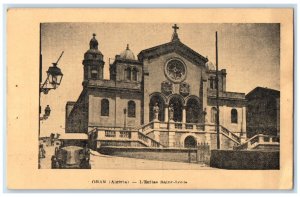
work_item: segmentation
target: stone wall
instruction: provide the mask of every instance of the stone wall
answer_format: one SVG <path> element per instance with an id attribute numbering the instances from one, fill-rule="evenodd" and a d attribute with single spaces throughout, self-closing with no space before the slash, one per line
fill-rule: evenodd
<path id="1" fill-rule="evenodd" d="M 169 133 L 167 132 L 160 132 L 159 138 L 159 142 L 163 145 L 167 147 L 169 146 Z"/>
<path id="2" fill-rule="evenodd" d="M 76 102 L 73 106 L 69 113 L 68 117 L 66 119 L 66 133 L 83 133 L 87 132 L 88 125 L 87 127 L 88 117 L 87 118 L 88 109 L 88 101 L 86 92 L 83 91 Z"/>
<path id="3" fill-rule="evenodd" d="M 124 127 L 124 109 L 127 109 L 126 120 L 126 126 L 131 127 L 135 127 L 140 126 L 141 122 L 141 95 L 138 93 L 124 93 L 120 92 L 114 93 L 115 92 L 94 91 L 89 92 L 89 126 L 93 126 L 116 127 Z M 101 116 L 101 99 L 109 99 L 109 116 Z M 135 117 L 128 117 L 128 108 L 127 110 L 128 101 L 134 101 L 136 108 L 135 112 Z"/>
<path id="4" fill-rule="evenodd" d="M 134 158 L 143 159 L 154 160 L 167 161 L 182 162 L 186 162 L 188 163 L 190 161 L 194 163 L 197 162 L 196 156 L 197 152 L 197 149 L 165 149 L 151 148 L 143 147 L 145 148 L 139 147 L 101 147 L 101 148 L 97 150 L 102 154 L 112 155 L 117 156 Z"/>
<path id="5" fill-rule="evenodd" d="M 211 150 L 210 166 L 213 167 L 225 169 L 237 169 L 235 170 L 250 169 L 262 170 L 265 169 L 279 169 L 280 163 L 279 155 L 279 151 L 253 151 L 255 150 L 247 151 L 243 151 L 223 150 Z"/>
<path id="6" fill-rule="evenodd" d="M 220 124 L 232 132 L 236 133 L 240 133 L 241 131 L 246 132 L 246 107 L 238 106 L 237 104 L 235 107 L 233 103 L 233 106 L 220 105 L 219 109 L 220 111 Z M 209 100 L 207 108 L 207 117 L 208 122 L 213 124 L 212 120 L 212 116 L 211 111 L 212 113 L 212 107 L 216 107 L 213 102 L 212 104 Z M 237 123 L 232 123 L 231 120 L 231 110 L 236 108 L 238 117 L 237 118 Z"/>

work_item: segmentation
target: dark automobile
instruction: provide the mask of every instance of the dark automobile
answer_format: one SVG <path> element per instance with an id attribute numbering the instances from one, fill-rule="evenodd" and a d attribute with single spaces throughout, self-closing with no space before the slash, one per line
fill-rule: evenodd
<path id="1" fill-rule="evenodd" d="M 91 169 L 90 160 L 90 153 L 88 148 L 85 148 L 77 146 L 65 146 L 67 147 L 57 148 L 55 150 L 55 155 L 53 155 L 51 159 L 52 163 L 52 169 Z"/>

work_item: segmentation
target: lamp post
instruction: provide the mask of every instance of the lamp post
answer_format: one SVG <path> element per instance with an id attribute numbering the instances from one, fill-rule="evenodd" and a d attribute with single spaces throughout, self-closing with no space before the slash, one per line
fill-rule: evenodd
<path id="1" fill-rule="evenodd" d="M 215 70 L 216 76 L 214 80 L 215 80 L 213 84 L 215 84 L 216 90 L 216 118 L 215 116 L 216 140 L 217 147 L 218 151 L 221 147 L 220 144 L 220 117 L 219 100 L 219 77 L 218 60 L 218 32 L 216 32 L 215 35 L 215 43 L 216 57 L 216 61 Z M 209 65 L 214 65 L 210 62 L 207 62 L 206 65 L 208 69 L 211 66 Z M 204 114 L 204 119 L 206 115 L 206 108 Z"/>
<path id="2" fill-rule="evenodd" d="M 217 148 L 219 151 L 220 147 L 220 122 L 219 115 L 220 117 L 219 106 L 219 80 L 218 71 L 219 73 L 218 68 L 218 33 L 217 31 L 215 35 L 216 37 L 216 98 L 217 114 L 216 126 L 217 138 Z"/>
<path id="3" fill-rule="evenodd" d="M 126 116 L 127 112 L 127 109 L 125 108 L 123 109 L 124 117 L 124 131 L 126 129 L 127 125 L 127 114 Z"/>

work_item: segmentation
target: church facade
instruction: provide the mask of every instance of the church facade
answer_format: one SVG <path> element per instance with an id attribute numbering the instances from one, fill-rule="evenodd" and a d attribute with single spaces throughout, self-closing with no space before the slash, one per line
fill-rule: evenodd
<path id="1" fill-rule="evenodd" d="M 219 97 L 220 140 L 222 149 L 229 149 L 240 144 L 246 135 L 246 101 L 244 93 L 230 92 L 226 91 L 226 69 L 219 70 L 217 75 L 214 65 L 208 59 L 182 43 L 178 35 L 178 28 L 175 24 L 171 41 L 164 44 L 143 50 L 136 57 L 128 45 L 122 53 L 116 56 L 113 62 L 109 63 L 110 79 L 103 79 L 103 72 L 105 64 L 95 33 L 89 43 L 90 47 L 84 55 L 83 64 L 84 79 L 82 83 L 83 87 L 81 94 L 76 102 L 66 102 L 66 133 L 88 133 L 90 145 L 97 149 L 104 146 L 175 148 L 193 148 L 202 143 L 208 143 L 213 150 L 216 146 L 216 118 L 217 110 L 216 103 L 217 83 L 218 81 Z"/>

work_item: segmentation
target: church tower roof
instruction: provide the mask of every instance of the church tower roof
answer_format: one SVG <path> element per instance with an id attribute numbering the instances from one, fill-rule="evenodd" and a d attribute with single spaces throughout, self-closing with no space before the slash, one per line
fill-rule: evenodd
<path id="1" fill-rule="evenodd" d="M 93 36 L 89 43 L 90 49 L 86 51 L 85 56 L 84 54 L 84 59 L 87 60 L 92 59 L 99 60 L 103 60 L 103 55 L 99 49 L 98 48 L 99 43 L 98 42 L 96 38 L 96 34 L 94 33 L 93 32 Z"/>
<path id="2" fill-rule="evenodd" d="M 135 56 L 133 52 L 129 49 L 129 44 L 127 44 L 127 46 L 125 50 L 120 54 L 120 58 L 130 60 L 135 60 Z"/>
<path id="3" fill-rule="evenodd" d="M 90 49 L 98 49 L 98 42 L 95 37 L 97 36 L 95 35 L 97 34 L 93 33 L 93 37 L 90 41 L 89 46 L 90 44 Z"/>

